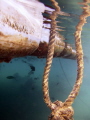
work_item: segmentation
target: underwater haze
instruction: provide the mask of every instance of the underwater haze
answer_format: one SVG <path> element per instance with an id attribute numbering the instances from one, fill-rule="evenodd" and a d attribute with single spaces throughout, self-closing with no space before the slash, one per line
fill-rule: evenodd
<path id="1" fill-rule="evenodd" d="M 0 63 L 0 120 L 48 120 L 48 116 L 49 116 L 51 111 L 50 110 L 46 105 L 44 102 L 43 98 L 42 87 L 42 81 L 45 64 L 46 62 L 46 58 L 39 58 L 31 56 L 27 56 L 25 57 L 17 58 L 13 59 L 8 63 Z M 54 101 L 59 100 L 64 102 L 65 100 L 68 96 L 72 89 L 76 79 L 77 73 L 77 62 L 78 61 L 74 60 L 59 58 L 54 58 L 53 61 L 52 67 L 50 72 L 49 81 L 50 97 L 52 101 Z M 82 42 L 84 53 L 84 76 L 83 81 L 79 94 L 75 100 L 73 106 L 73 107 L 75 111 L 74 118 L 76 120 L 90 120 L 90 68 L 90 53 L 89 55 L 90 48 L 89 43 L 90 45 L 90 17 L 88 17 L 87 22 L 88 23 L 84 25 L 82 35 Z M 75 27 L 77 24 L 79 20 L 79 16 L 82 12 L 81 6 L 77 3 L 83 1 L 81 0 L 56 0 L 58 1 L 62 11 L 63 11 L 70 14 L 70 16 L 62 16 L 58 17 L 58 20 L 62 22 L 58 25 L 63 26 L 65 31 L 60 32 L 65 38 L 65 42 L 67 42 L 71 44 L 74 49 L 75 49 L 75 45 L 74 38 Z M 47 5 L 51 5 L 50 4 L 49 0 L 39 0 L 42 2 Z"/>

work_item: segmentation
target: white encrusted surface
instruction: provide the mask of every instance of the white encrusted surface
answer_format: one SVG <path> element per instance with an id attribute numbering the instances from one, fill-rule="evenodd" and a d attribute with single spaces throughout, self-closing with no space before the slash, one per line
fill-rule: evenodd
<path id="1" fill-rule="evenodd" d="M 40 42 L 42 31 L 43 22 L 43 18 L 42 13 L 44 12 L 45 8 L 44 4 L 41 3 L 35 0 L 34 1 L 32 0 L 0 0 L 0 32 L 4 33 L 6 35 L 18 35 L 20 34 L 24 37 L 28 37 L 28 38 L 33 40 L 33 39 L 38 41 L 39 42 Z"/>

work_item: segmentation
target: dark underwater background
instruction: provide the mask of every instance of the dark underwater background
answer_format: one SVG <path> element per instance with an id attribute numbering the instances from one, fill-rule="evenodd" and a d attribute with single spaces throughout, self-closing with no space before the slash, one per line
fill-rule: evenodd
<path id="1" fill-rule="evenodd" d="M 43 100 L 42 87 L 42 81 L 43 73 L 46 61 L 46 59 L 44 58 L 39 58 L 31 56 L 24 56 L 26 57 L 12 59 L 9 63 L 0 63 L 0 120 L 47 120 L 49 115 L 50 115 L 50 111 L 48 107 L 46 105 Z M 50 96 L 51 100 L 54 101 L 59 100 L 64 102 L 67 97 L 71 91 L 76 79 L 77 71 L 77 64 L 76 60 L 65 59 L 61 58 L 54 58 L 49 78 Z M 87 23 L 83 28 L 82 37 L 82 41 L 84 53 L 84 66 L 85 64 L 83 83 L 81 87 L 79 95 L 77 97 L 74 102 L 73 107 L 75 111 L 75 112 L 74 116 L 75 120 L 90 120 L 90 68 L 90 53 L 89 55 L 90 48 L 89 46 L 90 42 L 90 18 L 87 19 Z M 70 17 L 66 16 L 61 16 L 57 18 L 62 22 L 58 25 L 65 27 L 66 28 L 62 28 L 66 31 L 59 32 L 65 37 L 65 41 L 71 44 L 75 50 L 74 40 L 74 36 L 75 28 L 79 20 L 79 16 L 83 10 L 79 7 L 81 7 L 78 3 L 78 2 L 82 2 L 82 0 L 58 0 L 60 6 L 62 11 L 69 13 L 71 15 Z M 51 5 L 50 4 L 49 0 L 41 0 L 44 4 L 49 5 Z"/>

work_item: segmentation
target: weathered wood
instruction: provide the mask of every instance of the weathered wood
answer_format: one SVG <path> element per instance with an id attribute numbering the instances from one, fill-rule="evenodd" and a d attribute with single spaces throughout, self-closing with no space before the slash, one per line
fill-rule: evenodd
<path id="1" fill-rule="evenodd" d="M 48 7 L 47 8 L 44 4 L 34 0 L 26 1 L 28 0 L 0 0 L 0 62 L 6 61 L 4 62 L 9 62 L 12 58 L 25 56 L 29 55 L 33 55 L 39 57 L 46 57 L 47 53 L 47 49 L 49 40 L 50 32 L 50 20 L 43 18 L 42 12 L 43 14 L 45 11 L 49 11 L 48 13 L 53 12 L 51 11 L 55 10 Z M 76 55 L 76 51 L 72 49 L 72 47 L 64 42 L 63 39 L 63 37 L 57 33 L 56 36 L 55 48 L 54 57 L 63 57 L 73 59 L 75 59 Z M 41 7 L 38 7 L 39 6 Z"/>

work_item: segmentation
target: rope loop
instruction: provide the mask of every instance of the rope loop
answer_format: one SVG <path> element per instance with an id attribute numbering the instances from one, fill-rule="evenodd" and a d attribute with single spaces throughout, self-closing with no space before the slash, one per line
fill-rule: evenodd
<path id="1" fill-rule="evenodd" d="M 51 66 L 53 57 L 54 49 L 54 45 L 56 30 L 56 20 L 55 22 L 58 12 L 59 14 L 60 9 L 57 2 L 55 0 L 51 0 L 53 5 L 54 5 L 56 9 L 55 10 L 52 14 L 51 19 L 52 19 L 51 24 L 50 40 L 49 44 L 48 49 L 47 59 L 44 73 L 43 78 L 43 92 L 44 100 L 47 105 L 51 110 L 52 111 L 50 116 L 49 119 L 50 120 L 74 120 L 73 117 L 74 111 L 71 105 L 72 105 L 75 99 L 79 92 L 80 87 L 82 82 L 83 76 L 84 63 L 83 60 L 83 51 L 81 41 L 81 34 L 83 25 L 87 22 L 86 21 L 87 17 L 90 16 L 90 8 L 88 4 L 89 2 L 90 4 L 90 0 L 83 0 L 84 2 L 79 4 L 83 4 L 84 5 L 83 10 L 82 16 L 81 14 L 80 16 L 80 20 L 77 26 L 76 27 L 75 38 L 75 42 L 77 57 L 77 76 L 75 84 L 70 94 L 66 100 L 65 101 L 65 102 L 58 101 L 58 100 L 52 103 L 50 99 L 49 94 L 48 79 Z"/>

